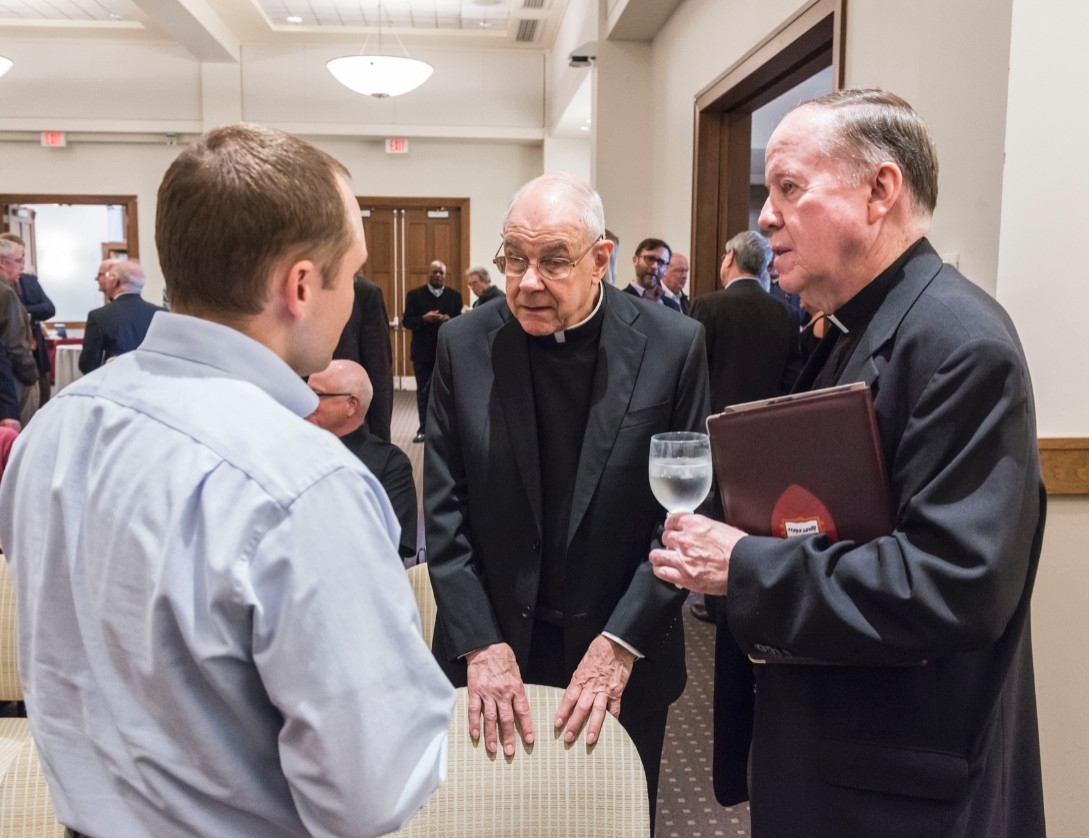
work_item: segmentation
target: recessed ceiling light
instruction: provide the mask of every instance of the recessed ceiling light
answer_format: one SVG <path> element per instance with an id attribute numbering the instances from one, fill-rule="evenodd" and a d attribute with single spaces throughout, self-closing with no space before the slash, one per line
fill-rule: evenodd
<path id="1" fill-rule="evenodd" d="M 488 29 L 493 26 L 492 22 L 486 20 L 478 21 L 478 26 L 483 29 Z"/>
<path id="2" fill-rule="evenodd" d="M 286 18 L 286 22 L 293 24 L 298 24 L 302 23 L 302 18 L 298 16 L 293 15 Z"/>
<path id="3" fill-rule="evenodd" d="M 114 20 L 123 20 L 122 15 L 112 11 L 108 12 L 109 17 Z"/>

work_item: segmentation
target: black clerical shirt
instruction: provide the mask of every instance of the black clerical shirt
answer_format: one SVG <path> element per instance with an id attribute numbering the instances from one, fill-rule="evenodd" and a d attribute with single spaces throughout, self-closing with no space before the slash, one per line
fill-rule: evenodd
<path id="1" fill-rule="evenodd" d="M 903 269 L 922 239 L 912 245 L 886 269 L 837 310 L 827 316 L 827 332 L 815 349 L 794 388 L 795 393 L 833 386 L 837 384 L 851 356 L 859 344 L 870 322 L 890 292 L 903 278 Z"/>
<path id="2" fill-rule="evenodd" d="M 604 298 L 591 320 L 574 328 L 555 335 L 529 338 L 529 356 L 537 425 L 542 487 L 542 559 L 538 606 L 559 613 L 563 612 L 564 572 L 572 497 L 590 406 L 605 304 Z"/>

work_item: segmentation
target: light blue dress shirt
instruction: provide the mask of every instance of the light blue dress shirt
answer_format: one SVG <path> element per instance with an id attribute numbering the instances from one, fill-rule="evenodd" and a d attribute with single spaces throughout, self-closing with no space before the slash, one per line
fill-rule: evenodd
<path id="1" fill-rule="evenodd" d="M 397 828 L 422 805 L 445 776 L 446 734 L 455 695 L 421 638 L 414 600 L 397 551 L 398 523 L 378 482 L 336 437 L 302 419 L 317 405 L 314 394 L 274 353 L 233 329 L 178 314 L 158 313 L 142 346 L 66 388 L 41 411 L 17 442 L 0 493 L 0 530 L 18 592 L 20 665 L 30 719 L 60 822 L 97 838 L 372 836 Z"/>

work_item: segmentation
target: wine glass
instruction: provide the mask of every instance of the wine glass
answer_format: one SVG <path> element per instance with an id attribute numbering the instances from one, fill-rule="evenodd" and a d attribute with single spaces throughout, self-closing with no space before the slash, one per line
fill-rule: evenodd
<path id="1" fill-rule="evenodd" d="M 669 513 L 684 512 L 693 512 L 706 497 L 711 487 L 713 473 L 709 439 L 706 434 L 693 432 L 671 432 L 657 434 L 651 437 L 649 459 L 649 480 L 653 494 Z"/>

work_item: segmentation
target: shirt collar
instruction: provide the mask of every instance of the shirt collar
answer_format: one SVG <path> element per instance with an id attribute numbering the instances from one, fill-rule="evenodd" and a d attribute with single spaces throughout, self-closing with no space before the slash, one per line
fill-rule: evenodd
<path id="1" fill-rule="evenodd" d="M 317 407 L 318 399 L 302 379 L 272 350 L 235 329 L 207 320 L 177 313 L 157 312 L 153 317 L 146 337 L 136 352 L 151 352 L 182 359 L 218 370 L 227 377 L 248 381 L 263 390 L 285 407 L 301 417 L 309 416 Z"/>
<path id="2" fill-rule="evenodd" d="M 561 330 L 552 334 L 557 343 L 564 343 L 570 338 L 577 337 L 576 330 L 577 330 L 594 320 L 599 311 L 603 306 L 605 295 L 603 288 L 599 282 L 598 289 L 598 300 L 590 314 L 581 321 L 565 330 Z"/>
<path id="3" fill-rule="evenodd" d="M 903 268 L 918 246 L 921 239 L 908 248 L 891 264 L 875 278 L 835 311 L 827 314 L 827 319 L 846 335 L 855 329 L 864 328 L 871 320 L 889 293 L 902 277 Z"/>
<path id="4" fill-rule="evenodd" d="M 431 294 L 437 298 L 442 296 L 445 286 L 441 286 L 437 288 L 433 286 L 428 283 L 426 287 L 427 287 Z"/>

